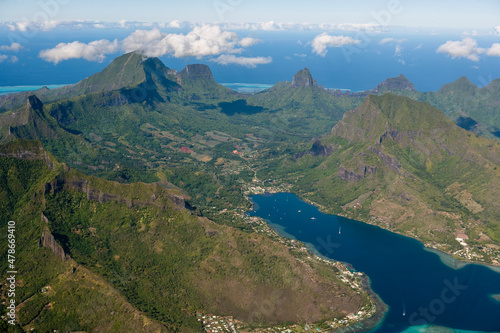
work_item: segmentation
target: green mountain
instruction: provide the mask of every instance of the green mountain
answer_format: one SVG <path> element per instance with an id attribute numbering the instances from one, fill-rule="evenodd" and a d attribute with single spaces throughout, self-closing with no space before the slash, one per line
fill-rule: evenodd
<path id="1" fill-rule="evenodd" d="M 483 88 L 479 88 L 472 83 L 464 76 L 454 82 L 443 86 L 442 88 L 435 92 L 420 93 L 416 99 L 427 102 L 437 108 L 442 110 L 460 126 L 479 135 L 490 138 L 499 140 L 498 132 L 500 131 L 500 118 L 498 110 L 500 99 L 498 92 L 500 80 L 495 80 Z"/>
<path id="2" fill-rule="evenodd" d="M 294 75 L 292 82 L 279 82 L 269 89 L 248 97 L 247 99 L 250 104 L 260 106 L 270 111 L 264 115 L 258 114 L 259 119 L 264 119 L 267 123 L 271 122 L 274 126 L 274 130 L 294 135 L 311 138 L 319 135 L 331 129 L 336 122 L 341 119 L 344 112 L 358 105 L 362 102 L 362 97 L 356 97 L 345 95 L 339 96 L 335 96 L 329 93 L 322 87 L 317 85 L 309 70 L 305 68 Z"/>
<path id="3" fill-rule="evenodd" d="M 323 206 L 328 212 L 344 214 L 421 240 L 448 252 L 458 251 L 461 247 L 454 239 L 457 233 L 466 233 L 471 243 L 480 246 L 495 248 L 500 244 L 500 206 L 497 199 L 500 194 L 500 144 L 477 136 L 460 128 L 440 110 L 433 108 L 429 104 L 390 94 L 379 96 L 369 96 L 361 106 L 346 113 L 329 134 L 318 139 L 310 150 L 296 155 L 295 159 L 282 159 L 279 165 L 281 171 L 267 170 L 281 176 L 283 181 L 295 184 L 293 190 Z M 492 260 L 489 256 L 477 250 L 475 251 L 487 261 Z"/>
<path id="4" fill-rule="evenodd" d="M 8 219 L 16 222 L 16 269 L 23 274 L 16 298 L 18 321 L 24 329 L 69 331 L 136 332 L 197 331 L 201 329 L 196 313 L 236 316 L 244 325 L 272 325 L 295 322 L 316 322 L 356 312 L 368 302 L 367 295 L 359 293 L 338 280 L 334 268 L 316 260 L 308 260 L 304 254 L 272 240 L 263 234 L 242 232 L 195 215 L 185 208 L 184 196 L 177 189 L 168 189 L 157 184 L 121 184 L 82 174 L 59 163 L 36 141 L 17 141 L 0 147 L 0 212 L 4 217 L 1 227 L 6 231 Z M 0 251 L 6 257 L 8 242 L 2 241 Z M 0 270 L 6 272 L 6 260 Z"/>
<path id="5" fill-rule="evenodd" d="M 270 89 L 254 94 L 241 94 L 217 84 L 208 65 L 189 65 L 179 72 L 167 68 L 160 60 L 130 53 L 117 58 L 101 72 L 68 87 L 0 98 L 0 214 L 18 222 L 19 269 L 24 275 L 19 310 L 20 322 L 24 329 L 72 331 L 200 331 L 196 313 L 234 316 L 248 325 L 269 325 L 310 322 L 342 317 L 368 305 L 368 297 L 338 280 L 336 269 L 312 259 L 302 249 L 266 232 L 265 226 L 252 224 L 244 214 L 251 206 L 246 196 L 261 190 L 292 191 L 323 206 L 327 212 L 342 214 L 417 238 L 440 249 L 473 260 L 491 261 L 500 247 L 500 168 L 500 145 L 456 126 L 454 120 L 462 127 L 488 135 L 497 127 L 499 80 L 479 90 L 464 77 L 434 93 L 419 93 L 403 75 L 384 81 L 373 90 L 357 94 L 332 91 L 319 86 L 307 67 L 299 71 L 290 82 L 279 82 Z M 466 233 L 472 251 L 465 253 L 454 236 Z M 442 108 L 445 113 L 417 99 Z M 8 249 L 3 241 L 2 254 Z"/>
<path id="6" fill-rule="evenodd" d="M 390 78 L 384 81 L 378 85 L 373 91 L 374 94 L 384 94 L 390 92 L 404 92 L 413 93 L 417 92 L 413 84 L 402 74 L 399 76 L 394 78 Z"/>

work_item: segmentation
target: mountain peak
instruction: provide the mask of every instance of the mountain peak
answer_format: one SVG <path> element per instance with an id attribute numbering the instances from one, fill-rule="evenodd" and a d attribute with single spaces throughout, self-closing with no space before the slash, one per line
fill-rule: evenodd
<path id="1" fill-rule="evenodd" d="M 443 112 L 435 108 L 424 102 L 416 101 L 410 98 L 388 93 L 380 96 L 374 95 L 368 96 L 361 106 L 345 113 L 343 119 L 333 127 L 332 132 L 335 136 L 339 136 L 347 139 L 350 141 L 358 141 L 373 142 L 377 140 L 386 133 L 395 136 L 399 133 L 414 133 L 410 135 L 417 135 L 417 133 L 427 133 L 437 128 L 446 128 L 454 125 L 452 120 L 445 116 Z"/>
<path id="2" fill-rule="evenodd" d="M 27 99 L 27 105 L 28 109 L 32 109 L 36 111 L 41 112 L 43 111 L 43 104 L 39 98 L 35 95 L 30 95 Z"/>
<path id="3" fill-rule="evenodd" d="M 413 83 L 408 80 L 403 74 L 393 78 L 389 78 L 377 85 L 377 87 L 373 90 L 377 93 L 382 93 L 394 91 L 407 91 L 416 92 L 416 90 Z"/>
<path id="4" fill-rule="evenodd" d="M 439 92 L 444 93 L 453 93 L 457 92 L 462 93 L 473 93 L 477 91 L 478 87 L 471 82 L 466 76 L 461 76 L 460 78 L 453 82 L 448 84 L 443 85 L 439 90 Z"/>
<path id="5" fill-rule="evenodd" d="M 195 80 L 202 79 L 207 80 L 211 82 L 215 82 L 213 75 L 208 65 L 202 64 L 191 64 L 189 65 L 188 65 L 182 70 L 178 73 L 178 77 L 182 80 L 181 81 L 186 79 L 191 80 Z"/>
<path id="6" fill-rule="evenodd" d="M 316 87 L 317 83 L 315 79 L 314 80 L 307 66 L 303 69 L 298 71 L 295 75 L 292 82 L 292 87 Z"/>

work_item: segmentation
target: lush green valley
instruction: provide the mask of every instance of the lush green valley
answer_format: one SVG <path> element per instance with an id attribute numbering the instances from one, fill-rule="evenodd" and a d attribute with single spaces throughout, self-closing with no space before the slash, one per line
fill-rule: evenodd
<path id="1" fill-rule="evenodd" d="M 321 322 L 373 306 L 367 293 L 344 282 L 338 269 L 313 257 L 300 245 L 288 244 L 262 223 L 243 214 L 252 207 L 247 197 L 258 192 L 292 191 L 320 206 L 325 212 L 341 214 L 410 236 L 463 259 L 500 264 L 500 144 L 493 139 L 499 128 L 497 82 L 480 89 L 463 78 L 435 92 L 420 93 L 404 76 L 388 79 L 370 91 L 356 93 L 327 90 L 318 85 L 307 68 L 299 71 L 291 82 L 280 82 L 267 90 L 252 94 L 238 93 L 216 83 L 207 65 L 190 65 L 178 72 L 167 67 L 159 60 L 130 52 L 114 60 L 106 69 L 74 85 L 0 97 L 0 210 L 4 218 L 0 227 L 6 230 L 9 219 L 17 222 L 17 268 L 20 274 L 17 314 L 22 328 L 43 332 L 53 329 L 64 331 L 130 332 L 201 331 L 197 314 L 234 315 L 246 329 L 290 323 Z M 468 252 L 455 238 L 465 234 L 470 247 Z M 1 253 L 8 252 L 6 237 L 2 233 Z"/>

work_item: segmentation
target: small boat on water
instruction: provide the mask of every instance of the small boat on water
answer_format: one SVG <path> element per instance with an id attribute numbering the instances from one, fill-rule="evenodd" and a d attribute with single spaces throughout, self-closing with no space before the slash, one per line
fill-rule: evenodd
<path id="1" fill-rule="evenodd" d="M 316 218 L 315 217 L 311 217 L 311 220 L 315 220 Z"/>
<path id="2" fill-rule="evenodd" d="M 301 211 L 302 210 L 298 210 L 299 214 Z"/>
<path id="3" fill-rule="evenodd" d="M 341 233 L 341 226 L 339 226 L 339 236 Z"/>

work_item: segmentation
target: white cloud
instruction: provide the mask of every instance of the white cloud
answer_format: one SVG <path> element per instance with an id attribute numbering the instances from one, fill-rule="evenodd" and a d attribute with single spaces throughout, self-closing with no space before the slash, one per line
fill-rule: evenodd
<path id="1" fill-rule="evenodd" d="M 260 42 L 261 42 L 261 40 L 249 37 L 244 37 L 246 38 L 241 39 L 239 43 L 242 47 L 248 47 L 256 44 Z"/>
<path id="2" fill-rule="evenodd" d="M 127 20 L 125 19 L 123 19 L 118 22 L 121 28 L 125 28 L 127 23 Z"/>
<path id="3" fill-rule="evenodd" d="M 193 56 L 199 58 L 204 56 L 217 55 L 224 53 L 239 53 L 243 50 L 236 47 L 241 43 L 237 34 L 232 32 L 224 31 L 218 26 L 214 25 L 205 25 L 196 27 L 190 32 L 186 34 L 175 34 L 163 33 L 159 29 L 145 30 L 138 30 L 130 35 L 124 40 L 122 45 L 125 52 L 135 51 L 139 51 L 150 57 L 157 57 L 169 54 L 175 57 L 182 57 Z M 249 43 L 249 40 L 243 43 Z"/>
<path id="4" fill-rule="evenodd" d="M 106 28 L 104 27 L 106 26 L 101 23 L 95 23 L 94 26 L 96 28 L 101 29 Z"/>
<path id="5" fill-rule="evenodd" d="M 497 35 L 500 35 L 500 26 L 497 26 L 493 29 L 495 29 Z"/>
<path id="6" fill-rule="evenodd" d="M 488 49 L 486 53 L 489 56 L 493 56 L 500 57 L 500 43 L 495 43 L 491 46 L 492 47 Z"/>
<path id="7" fill-rule="evenodd" d="M 51 30 L 57 27 L 62 22 L 54 20 L 50 20 L 46 21 L 25 21 L 11 22 L 7 24 L 8 30 L 14 31 L 19 30 L 17 31 L 25 32 L 29 30 L 32 31 L 46 31 Z"/>
<path id="8" fill-rule="evenodd" d="M 386 38 L 382 39 L 379 43 L 381 45 L 395 41 L 397 40 L 394 38 Z"/>
<path id="9" fill-rule="evenodd" d="M 394 55 L 399 57 L 403 54 L 402 53 L 403 48 L 400 43 L 398 43 L 397 45 L 396 43 L 395 51 Z"/>
<path id="10" fill-rule="evenodd" d="M 175 20 L 170 22 L 169 21 L 168 27 L 171 28 L 179 29 L 183 27 L 184 25 L 181 21 L 177 20 Z"/>
<path id="11" fill-rule="evenodd" d="M 258 23 L 258 24 L 253 26 L 252 30 L 258 30 L 271 31 L 284 30 L 279 26 L 281 25 L 277 24 L 273 21 L 269 21 L 269 22 Z"/>
<path id="12" fill-rule="evenodd" d="M 8 45 L 2 45 L 0 46 L 0 50 L 8 51 L 12 51 L 16 52 L 22 49 L 24 47 L 21 44 L 13 42 L 10 46 Z"/>
<path id="13" fill-rule="evenodd" d="M 348 31 L 359 31 L 364 30 L 372 32 L 380 32 L 380 30 L 382 26 L 378 24 L 374 23 L 347 23 L 345 24 L 337 24 L 335 28 L 339 30 Z"/>
<path id="14" fill-rule="evenodd" d="M 258 65 L 272 63 L 272 57 L 240 57 L 230 54 L 232 55 L 223 54 L 217 58 L 209 60 L 222 65 L 236 64 L 250 68 L 254 68 Z"/>
<path id="15" fill-rule="evenodd" d="M 105 55 L 116 52 L 119 47 L 117 39 L 112 42 L 108 40 L 103 39 L 101 40 L 94 41 L 87 44 L 76 41 L 71 43 L 60 43 L 55 48 L 43 50 L 38 55 L 45 60 L 56 64 L 61 61 L 71 59 L 77 59 L 82 58 L 91 61 L 97 61 L 101 62 L 105 59 Z"/>
<path id="16" fill-rule="evenodd" d="M 473 61 L 479 61 L 479 55 L 485 52 L 485 49 L 477 47 L 477 41 L 469 37 L 465 37 L 460 41 L 447 41 L 446 43 L 439 46 L 436 52 L 439 53 L 443 53 L 447 54 L 453 58 L 466 58 Z"/>
<path id="17" fill-rule="evenodd" d="M 468 32 L 470 31 L 464 31 L 462 34 L 462 35 L 467 36 L 477 36 L 478 34 L 479 33 L 475 30 L 471 30 L 473 31 Z"/>
<path id="18" fill-rule="evenodd" d="M 312 44 L 313 52 L 321 56 L 325 56 L 328 52 L 327 47 L 341 47 L 345 45 L 351 45 L 360 44 L 362 40 L 356 40 L 351 37 L 347 36 L 331 36 L 326 33 L 322 33 L 313 39 Z"/>
<path id="19" fill-rule="evenodd" d="M 9 60 L 10 57 L 10 62 L 15 63 L 19 61 L 17 60 L 19 60 L 17 56 L 12 56 L 4 55 L 0 54 L 0 63 L 5 62 L 3 61 Z"/>
<path id="20" fill-rule="evenodd" d="M 125 52 L 138 51 L 148 57 L 157 57 L 168 55 L 175 57 L 195 57 L 199 59 L 205 56 L 223 56 L 216 59 L 218 63 L 225 64 L 234 63 L 249 67 L 255 67 L 256 65 L 271 62 L 271 58 L 258 57 L 254 58 L 236 57 L 229 57 L 228 54 L 238 54 L 243 52 L 245 48 L 261 41 L 250 37 L 240 38 L 236 33 L 222 30 L 218 25 L 204 25 L 195 27 L 188 34 L 172 33 L 165 33 L 156 28 L 149 30 L 137 30 L 121 41 L 98 40 L 85 44 L 77 41 L 70 43 L 60 43 L 54 48 L 41 51 L 39 56 L 45 60 L 56 64 L 64 60 L 82 58 L 91 61 L 102 61 L 106 55 L 121 50 Z"/>

